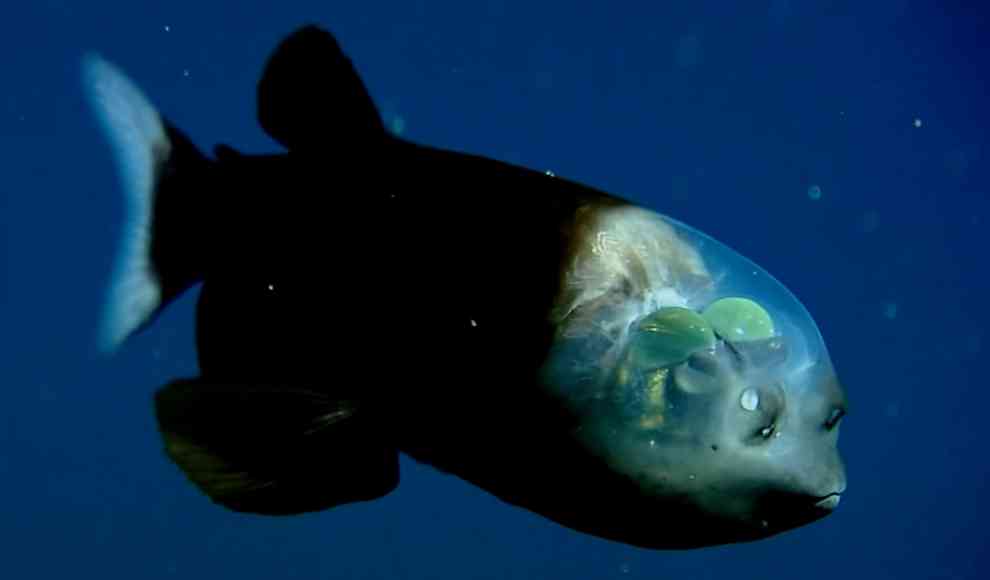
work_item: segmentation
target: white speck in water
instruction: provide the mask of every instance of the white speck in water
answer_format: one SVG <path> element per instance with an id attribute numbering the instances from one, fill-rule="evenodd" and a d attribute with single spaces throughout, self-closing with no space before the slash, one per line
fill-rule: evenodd
<path id="1" fill-rule="evenodd" d="M 921 128 L 923 123 L 921 119 L 919 118 L 915 118 L 913 122 L 913 126 L 916 128 Z"/>
<path id="2" fill-rule="evenodd" d="M 809 198 L 812 200 L 817 200 L 821 199 L 822 195 L 822 190 L 820 186 L 816 185 L 811 185 L 808 189 L 807 193 Z"/>
<path id="3" fill-rule="evenodd" d="M 620 568 L 620 572 L 623 574 L 629 574 L 629 573 L 631 569 L 630 565 L 627 563 L 622 563 L 619 568 Z"/>
<path id="4" fill-rule="evenodd" d="M 38 387 L 38 392 L 40 400 L 47 403 L 53 402 L 57 397 L 56 393 L 52 390 L 50 386 L 46 384 L 40 384 Z"/>
<path id="5" fill-rule="evenodd" d="M 656 442 L 655 439 L 650 439 L 649 442 L 650 447 L 654 447 L 656 446 Z"/>
<path id="6" fill-rule="evenodd" d="M 896 318 L 897 314 L 898 308 L 897 304 L 893 302 L 889 302 L 884 305 L 883 309 L 883 313 L 886 318 L 892 320 Z"/>
<path id="7" fill-rule="evenodd" d="M 476 320 L 472 319 L 471 318 L 470 323 L 472 327 L 477 327 L 477 323 Z"/>
<path id="8" fill-rule="evenodd" d="M 272 284 L 268 284 L 267 287 L 268 290 L 270 291 L 274 291 L 274 285 Z"/>
<path id="9" fill-rule="evenodd" d="M 879 215 L 877 211 L 871 210 L 864 213 L 861 219 L 861 228 L 864 233 L 870 233 L 875 232 L 879 225 Z"/>
<path id="10" fill-rule="evenodd" d="M 967 350 L 969 354 L 974 355 L 979 354 L 982 349 L 982 337 L 978 334 L 974 334 L 969 337 L 966 344 Z"/>
<path id="11" fill-rule="evenodd" d="M 697 477 L 693 474 L 690 474 L 689 477 L 690 480 L 695 480 L 696 478 Z"/>
<path id="12" fill-rule="evenodd" d="M 885 414 L 888 419 L 895 419 L 899 417 L 900 413 L 900 405 L 896 402 L 889 402 L 885 408 Z"/>
<path id="13" fill-rule="evenodd" d="M 555 177 L 555 173 L 554 172 L 550 170 L 546 170 L 544 174 L 551 177 Z"/>
<path id="14" fill-rule="evenodd" d="M 188 69 L 183 69 L 182 73 L 184 77 L 188 78 L 190 75 L 190 73 Z"/>
<path id="15" fill-rule="evenodd" d="M 697 36 L 690 34 L 679 37 L 675 50 L 675 63 L 679 69 L 692 69 L 699 65 L 702 61 L 702 49 L 700 40 Z"/>
<path id="16" fill-rule="evenodd" d="M 165 32 L 170 32 L 170 25 L 164 25 L 164 27 L 163 27 Z"/>

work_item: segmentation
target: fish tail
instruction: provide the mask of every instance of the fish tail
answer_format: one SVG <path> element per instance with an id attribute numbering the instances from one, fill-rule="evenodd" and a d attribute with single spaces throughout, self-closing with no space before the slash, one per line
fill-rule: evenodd
<path id="1" fill-rule="evenodd" d="M 151 254 L 139 254 L 166 282 L 163 295 L 195 278 L 197 269 L 175 270 L 196 263 L 182 255 L 182 241 L 209 265 L 197 312 L 197 340 L 201 376 L 168 384 L 155 395 L 156 417 L 167 455 L 202 492 L 216 503 L 238 512 L 276 516 L 317 511 L 386 495 L 399 484 L 399 459 L 389 415 L 358 381 L 326 381 L 322 371 L 327 349 L 309 336 L 286 340 L 293 333 L 306 333 L 315 296 L 303 278 L 279 274 L 297 267 L 294 245 L 310 243 L 306 219 L 292 201 L 310 193 L 310 185 L 296 192 L 291 185 L 308 183 L 308 172 L 341 158 L 352 160 L 373 156 L 388 137 L 371 98 L 349 60 L 329 33 L 308 25 L 286 38 L 271 55 L 258 86 L 258 119 L 263 129 L 292 155 L 244 156 L 223 145 L 215 150 L 216 166 L 208 175 L 209 165 L 130 90 L 109 92 L 125 96 L 126 125 L 135 127 L 145 170 L 160 181 L 141 183 L 136 214 L 151 217 Z M 290 224 L 301 230 L 299 242 L 282 239 L 275 246 L 264 236 L 243 237 L 246 228 L 254 232 L 254 224 Z M 111 344 L 115 344 L 160 303 L 156 299 L 119 319 L 110 316 Z M 345 328 L 352 319 L 370 330 L 367 314 L 335 314 L 334 323 Z M 158 241 L 158 221 L 183 227 L 167 243 Z M 190 190 L 203 189 L 204 179 L 210 194 L 183 201 Z M 243 272 L 261 273 L 255 286 L 242 282 Z M 224 190 L 237 196 L 237 204 L 222 202 Z M 166 203 L 172 204 L 174 219 L 159 214 Z M 370 301 L 377 289 L 361 287 L 361 296 Z M 288 167 L 291 173 L 268 173 L 268 167 Z M 352 346 L 343 346 L 338 357 L 348 358 Z M 331 260 L 336 249 L 330 244 L 326 251 Z M 347 275 L 357 277 L 356 264 Z M 157 264 L 159 255 L 171 261 Z M 254 321 L 263 332 L 253 332 Z"/>
<path id="2" fill-rule="evenodd" d="M 213 162 L 204 156 L 189 139 L 165 120 L 141 91 L 126 75 L 101 57 L 90 54 L 83 59 L 83 77 L 86 93 L 117 161 L 125 203 L 123 227 L 98 338 L 101 351 L 113 352 L 129 337 L 150 323 L 165 305 L 201 278 L 192 242 L 188 237 L 189 221 L 196 215 L 182 206 L 195 190 L 202 188 Z"/>

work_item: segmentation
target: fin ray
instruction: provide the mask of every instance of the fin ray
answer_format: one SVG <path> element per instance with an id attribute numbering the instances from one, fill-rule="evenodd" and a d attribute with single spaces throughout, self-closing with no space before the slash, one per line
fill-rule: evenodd
<path id="1" fill-rule="evenodd" d="M 235 511 L 272 515 L 283 515 L 323 510 L 340 504 L 373 499 L 389 493 L 398 483 L 398 452 L 386 441 L 381 427 L 357 401 L 332 399 L 329 395 L 306 389 L 265 385 L 229 385 L 208 383 L 200 379 L 173 382 L 156 394 L 156 414 L 167 454 L 197 487 L 217 503 Z"/>
<path id="2" fill-rule="evenodd" d="M 99 337 L 99 347 L 105 352 L 112 351 L 139 327 L 146 323 L 161 302 L 162 296 L 150 259 L 152 211 L 157 170 L 170 153 L 170 145 L 163 122 L 155 109 L 136 86 L 120 71 L 97 55 L 91 54 L 84 58 L 84 76 L 92 105 L 108 137 L 115 156 L 118 160 L 125 199 L 125 220 Z"/>
<path id="3" fill-rule="evenodd" d="M 98 337 L 100 351 L 107 353 L 114 351 L 129 337 L 147 325 L 165 304 L 191 285 L 198 276 L 189 243 L 176 240 L 191 237 L 189 223 L 196 219 L 194 209 L 186 202 L 204 176 L 209 162 L 188 139 L 166 121 L 142 92 L 124 73 L 98 55 L 90 54 L 83 58 L 83 79 L 87 95 L 118 163 L 121 186 L 124 194 L 124 222 Z M 187 222 L 174 225 L 162 222 L 169 220 Z"/>

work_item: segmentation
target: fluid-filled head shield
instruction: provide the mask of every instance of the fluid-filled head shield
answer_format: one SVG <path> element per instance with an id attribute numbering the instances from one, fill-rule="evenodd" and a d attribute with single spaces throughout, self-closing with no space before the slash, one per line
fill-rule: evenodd
<path id="1" fill-rule="evenodd" d="M 576 417 L 575 437 L 616 471 L 642 483 L 643 494 L 689 499 L 701 511 L 758 528 L 793 527 L 794 523 L 768 522 L 767 496 L 777 492 L 793 496 L 826 497 L 844 489 L 844 475 L 827 422 L 845 404 L 820 333 L 806 309 L 780 282 L 737 252 L 685 224 L 638 207 L 588 207 L 579 214 L 552 319 L 556 329 L 555 343 L 543 369 L 543 384 Z"/>

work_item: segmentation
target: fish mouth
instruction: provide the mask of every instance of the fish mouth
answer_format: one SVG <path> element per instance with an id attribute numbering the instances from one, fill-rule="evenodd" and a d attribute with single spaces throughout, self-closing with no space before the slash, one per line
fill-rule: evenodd
<path id="1" fill-rule="evenodd" d="M 776 533 L 804 525 L 829 516 L 837 507 L 845 490 L 844 485 L 836 491 L 821 495 L 802 493 L 794 493 L 777 496 L 773 503 L 765 506 L 766 509 L 760 510 L 759 524 L 765 532 Z"/>
<path id="2" fill-rule="evenodd" d="M 818 498 L 814 505 L 817 508 L 831 512 L 839 505 L 841 498 L 841 492 L 834 492 Z"/>

